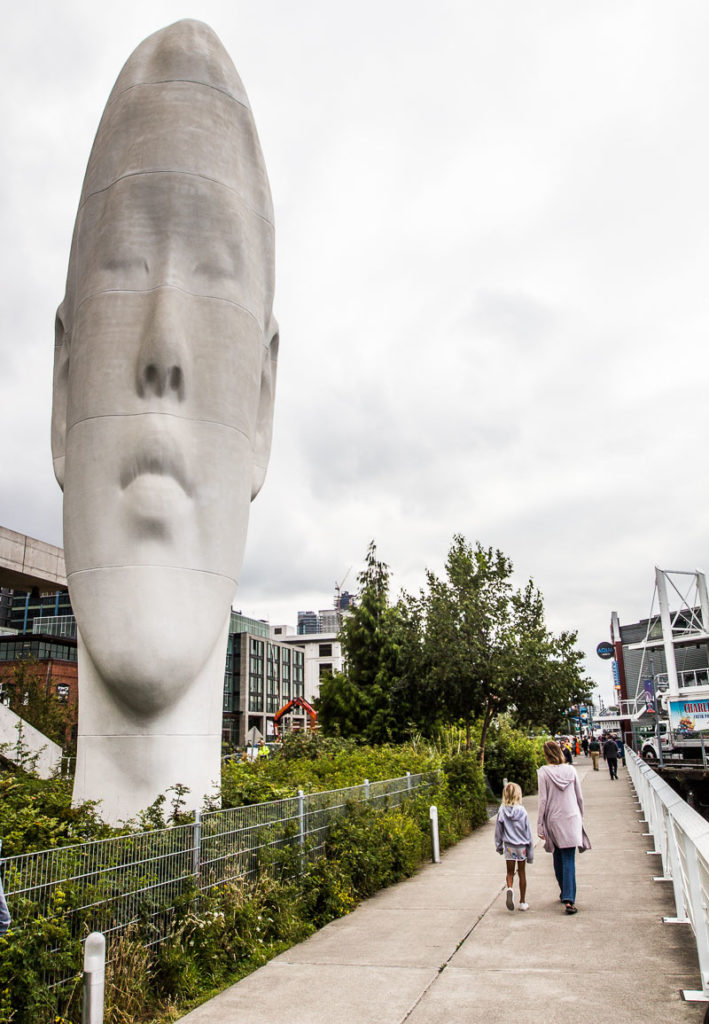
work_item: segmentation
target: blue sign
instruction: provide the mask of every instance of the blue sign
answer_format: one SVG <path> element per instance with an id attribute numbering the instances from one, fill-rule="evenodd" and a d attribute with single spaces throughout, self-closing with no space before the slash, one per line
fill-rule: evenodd
<path id="1" fill-rule="evenodd" d="M 614 646 L 610 641 L 605 641 L 597 644 L 596 652 L 599 657 L 604 660 L 608 660 L 614 657 L 615 653 Z"/>

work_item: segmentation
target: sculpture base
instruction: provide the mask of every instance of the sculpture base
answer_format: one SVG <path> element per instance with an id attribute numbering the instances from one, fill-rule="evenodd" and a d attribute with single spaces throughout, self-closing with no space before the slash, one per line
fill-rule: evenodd
<path id="1" fill-rule="evenodd" d="M 171 796 L 167 789 L 179 784 L 189 787 L 182 810 L 193 810 L 201 807 L 206 797 L 219 798 L 221 755 L 220 735 L 186 735 L 137 735 L 83 736 L 79 738 L 73 796 L 73 804 L 86 800 L 101 800 L 97 811 L 103 820 L 114 825 L 132 818 L 152 804 L 160 794 L 166 794 L 164 811 L 169 812 Z"/>

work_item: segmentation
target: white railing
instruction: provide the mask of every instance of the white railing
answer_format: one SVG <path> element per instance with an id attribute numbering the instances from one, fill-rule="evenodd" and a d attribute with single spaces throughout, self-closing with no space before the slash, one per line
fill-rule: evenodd
<path id="1" fill-rule="evenodd" d="M 626 746 L 627 767 L 654 842 L 654 852 L 661 856 L 663 870 L 661 879 L 672 882 L 677 917 L 663 919 L 669 923 L 688 923 L 692 928 L 697 948 L 702 988 L 698 991 L 684 991 L 684 999 L 709 1001 L 709 822 L 687 804 L 665 781 L 631 750 Z"/>

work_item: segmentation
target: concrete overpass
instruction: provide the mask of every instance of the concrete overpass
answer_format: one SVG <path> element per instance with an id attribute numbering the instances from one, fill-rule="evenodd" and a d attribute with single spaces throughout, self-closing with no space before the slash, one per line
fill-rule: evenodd
<path id="1" fill-rule="evenodd" d="M 59 590 L 67 590 L 67 585 L 63 549 L 21 534 L 0 526 L 0 586 L 20 590 L 30 590 L 36 587 L 40 593 L 53 593 Z"/>

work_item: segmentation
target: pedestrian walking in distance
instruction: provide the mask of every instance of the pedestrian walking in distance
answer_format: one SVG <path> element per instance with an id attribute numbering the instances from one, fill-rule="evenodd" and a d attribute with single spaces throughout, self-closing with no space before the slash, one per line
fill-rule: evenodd
<path id="1" fill-rule="evenodd" d="M 508 910 L 513 911 L 515 907 L 513 885 L 516 865 L 519 888 L 519 911 L 526 911 L 530 908 L 526 900 L 526 863 L 532 863 L 534 854 L 533 839 L 528 814 L 522 804 L 522 791 L 519 785 L 513 782 L 508 782 L 503 791 L 503 801 L 498 811 L 495 832 L 495 844 L 498 853 L 504 856 L 506 863 L 506 905 Z"/>
<path id="2" fill-rule="evenodd" d="M 609 770 L 610 780 L 617 780 L 618 776 L 617 774 L 618 748 L 616 743 L 611 735 L 605 741 L 603 747 L 603 756 L 607 763 Z"/>
<path id="3" fill-rule="evenodd" d="M 592 759 L 594 771 L 599 771 L 599 760 L 601 748 L 599 740 L 595 737 L 590 740 L 589 749 L 590 755 Z"/>
<path id="4" fill-rule="evenodd" d="M 626 762 L 625 750 L 625 746 L 621 735 L 615 739 L 616 745 L 618 749 L 618 758 L 622 763 L 623 767 L 627 767 Z"/>
<path id="5" fill-rule="evenodd" d="M 564 904 L 566 915 L 577 914 L 575 855 L 577 846 L 580 852 L 592 846 L 583 826 L 583 796 L 575 767 L 565 763 L 561 749 L 555 741 L 551 740 L 544 744 L 544 754 L 547 764 L 538 770 L 539 795 L 537 829 L 538 834 L 544 841 L 544 850 L 553 854 L 553 865 L 560 892 L 559 899 Z"/>

